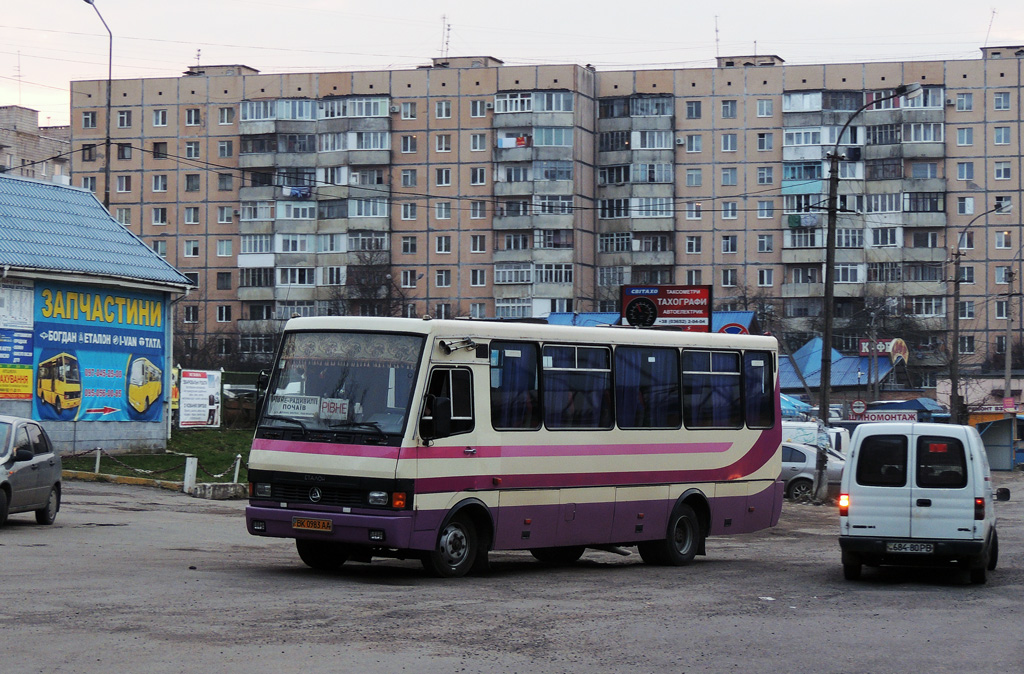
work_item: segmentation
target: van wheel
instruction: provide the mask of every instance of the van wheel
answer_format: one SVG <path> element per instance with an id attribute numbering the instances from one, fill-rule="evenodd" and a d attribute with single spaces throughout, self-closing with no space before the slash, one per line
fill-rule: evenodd
<path id="1" fill-rule="evenodd" d="M 565 547 L 556 547 L 531 549 L 530 552 L 537 560 L 545 564 L 555 566 L 568 565 L 578 561 L 585 551 L 585 546 L 567 546 Z"/>
<path id="2" fill-rule="evenodd" d="M 813 489 L 812 481 L 801 478 L 792 482 L 789 486 L 788 491 L 788 498 L 794 501 L 805 500 L 811 497 Z"/>
<path id="3" fill-rule="evenodd" d="M 862 561 L 858 554 L 853 553 L 843 552 L 842 555 L 843 573 L 845 580 L 854 581 L 861 579 Z"/>
<path id="4" fill-rule="evenodd" d="M 431 574 L 438 577 L 461 577 L 466 575 L 475 563 L 479 544 L 476 528 L 471 520 L 465 514 L 457 514 L 446 523 L 440 533 L 434 550 L 428 553 L 423 559 L 424 568 Z"/>
<path id="5" fill-rule="evenodd" d="M 685 566 L 691 563 L 700 547 L 703 536 L 699 520 L 691 507 L 681 503 L 673 512 L 667 530 L 667 537 L 663 540 L 643 542 L 637 545 L 639 553 L 645 563 L 653 565 Z"/>
<path id="6" fill-rule="evenodd" d="M 987 579 L 986 566 L 982 566 L 975 568 L 971 568 L 969 574 L 970 582 L 974 584 L 985 584 Z"/>
<path id="7" fill-rule="evenodd" d="M 339 544 L 328 541 L 324 541 L 305 539 L 296 539 L 296 546 L 299 556 L 304 563 L 311 568 L 320 571 L 334 571 L 342 566 L 349 556 L 346 548 Z"/>
<path id="8" fill-rule="evenodd" d="M 999 549 L 998 542 L 998 536 L 997 531 L 993 528 L 992 537 L 992 541 L 989 553 L 989 560 L 987 566 L 987 570 L 995 570 L 997 565 Z"/>
<path id="9" fill-rule="evenodd" d="M 37 523 L 43 525 L 52 525 L 55 521 L 60 504 L 60 492 L 57 486 L 53 486 L 50 491 L 45 506 L 40 509 L 35 511 L 35 518 Z"/>

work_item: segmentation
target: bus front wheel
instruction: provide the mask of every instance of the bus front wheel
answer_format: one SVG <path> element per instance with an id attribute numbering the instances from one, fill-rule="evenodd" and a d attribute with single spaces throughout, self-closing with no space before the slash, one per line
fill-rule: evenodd
<path id="1" fill-rule="evenodd" d="M 462 577 L 470 571 L 476 561 L 479 545 L 479 537 L 475 525 L 469 517 L 460 513 L 451 518 L 442 528 L 433 551 L 424 556 L 423 561 L 424 568 L 430 573 L 438 577 Z"/>
<path id="2" fill-rule="evenodd" d="M 638 545 L 638 550 L 645 563 L 657 565 L 684 566 L 692 562 L 700 546 L 703 534 L 699 520 L 691 507 L 681 503 L 673 512 L 668 525 L 666 538 L 662 540 L 644 542 Z"/>
<path id="3" fill-rule="evenodd" d="M 336 543 L 325 541 L 305 539 L 296 539 L 296 546 L 300 559 L 310 568 L 320 571 L 334 571 L 341 567 L 348 558 L 348 553 L 344 547 Z"/>

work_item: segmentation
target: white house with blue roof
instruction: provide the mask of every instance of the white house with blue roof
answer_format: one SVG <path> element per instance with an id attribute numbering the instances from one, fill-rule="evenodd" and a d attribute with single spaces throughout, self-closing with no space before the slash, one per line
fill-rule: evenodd
<path id="1" fill-rule="evenodd" d="M 173 302 L 189 290 L 191 281 L 110 216 L 91 191 L 11 176 L 0 176 L 0 413 L 40 419 L 61 451 L 78 451 L 100 447 L 109 450 L 165 449 L 170 425 Z"/>

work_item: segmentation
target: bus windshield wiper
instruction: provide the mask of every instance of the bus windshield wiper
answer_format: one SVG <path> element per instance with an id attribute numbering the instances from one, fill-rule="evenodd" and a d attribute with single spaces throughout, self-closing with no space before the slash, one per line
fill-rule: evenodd
<path id="1" fill-rule="evenodd" d="M 374 421 L 363 421 L 339 420 L 330 423 L 329 426 L 333 428 L 347 427 L 348 428 L 360 428 L 373 429 L 382 437 L 386 439 L 388 437 L 378 422 Z"/>
<path id="2" fill-rule="evenodd" d="M 263 420 L 272 420 L 281 421 L 298 425 L 301 428 L 303 436 L 308 435 L 308 429 L 303 422 L 293 418 L 276 415 L 264 415 Z"/>

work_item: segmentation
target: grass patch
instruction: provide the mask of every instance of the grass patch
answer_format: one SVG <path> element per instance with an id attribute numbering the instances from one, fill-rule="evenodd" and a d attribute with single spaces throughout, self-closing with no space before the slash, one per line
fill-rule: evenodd
<path id="1" fill-rule="evenodd" d="M 239 475 L 239 482 L 247 483 L 247 462 L 253 434 L 253 429 L 195 429 L 191 430 L 173 429 L 166 454 L 120 454 L 113 456 L 102 454 L 99 472 L 103 474 L 142 477 L 172 481 L 183 481 L 185 456 L 195 456 L 198 460 L 197 482 L 232 482 L 234 475 L 234 462 L 237 455 L 243 456 Z M 92 472 L 95 468 L 95 454 L 91 452 L 77 457 L 62 457 L 63 469 Z M 224 473 L 220 478 L 212 476 Z"/>

